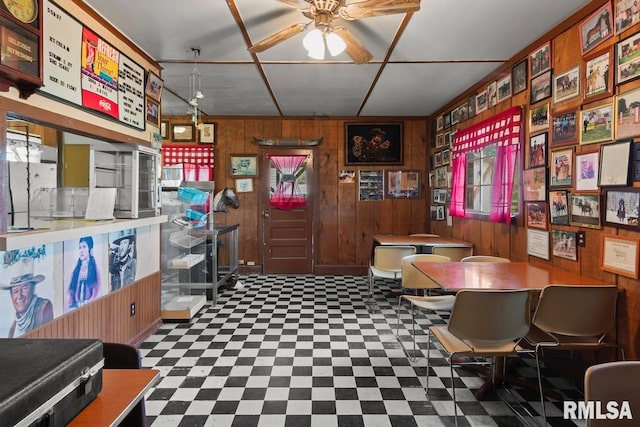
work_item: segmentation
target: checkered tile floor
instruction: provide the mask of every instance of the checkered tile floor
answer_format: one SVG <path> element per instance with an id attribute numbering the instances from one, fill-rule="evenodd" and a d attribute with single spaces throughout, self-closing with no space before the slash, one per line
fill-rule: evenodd
<path id="1" fill-rule="evenodd" d="M 417 314 L 418 345 L 422 354 L 415 363 L 409 361 L 395 336 L 397 299 L 387 294 L 398 285 L 378 281 L 374 304 L 368 303 L 367 277 L 339 276 L 250 276 L 239 277 L 240 287 L 223 291 L 216 306 L 207 306 L 189 323 L 166 323 L 140 346 L 144 367 L 160 369 L 161 381 L 145 396 L 149 426 L 279 427 L 388 426 L 454 426 L 448 363 L 439 350 L 432 350 L 429 397 L 424 393 L 426 335 L 424 331 L 428 325 L 446 323 L 446 314 Z M 535 425 L 531 417 L 518 418 L 500 397 L 504 392 L 493 392 L 481 402 L 472 394 L 485 380 L 470 370 L 456 369 L 455 382 L 460 426 L 502 426 Z M 518 412 L 525 408 L 536 416 L 540 408 L 537 392 L 513 389 L 513 393 L 519 402 Z M 567 400 L 578 400 L 582 397 L 565 379 L 546 378 L 548 385 L 565 394 Z M 547 415 L 552 426 L 575 426 L 562 418 L 562 402 L 547 403 Z M 412 349 L 410 311 L 405 308 L 399 336 L 405 348 Z M 534 364 L 522 362 L 517 374 L 535 379 Z"/>

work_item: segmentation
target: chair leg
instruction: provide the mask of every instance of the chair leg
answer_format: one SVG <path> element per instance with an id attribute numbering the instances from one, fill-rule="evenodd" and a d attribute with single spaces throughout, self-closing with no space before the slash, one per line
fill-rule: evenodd
<path id="1" fill-rule="evenodd" d="M 400 316 L 401 307 L 402 299 L 402 295 L 400 295 L 398 301 L 397 319 L 396 334 L 397 341 L 400 342 L 399 334 Z"/>
<path id="2" fill-rule="evenodd" d="M 537 345 L 534 350 L 535 354 L 536 366 L 538 378 L 539 391 L 540 395 L 541 406 L 543 421 L 546 426 L 546 413 L 544 397 L 543 390 L 542 382 L 542 378 L 540 364 L 539 349 Z"/>
<path id="3" fill-rule="evenodd" d="M 454 380 L 453 358 L 454 356 L 452 353 L 449 357 L 450 370 L 451 384 L 453 402 L 454 410 L 454 416 L 455 426 L 459 425 L 458 424 L 457 406 L 456 402 L 456 398 Z"/>
<path id="4" fill-rule="evenodd" d="M 431 332 L 430 328 L 428 332 L 427 353 L 426 373 L 425 376 L 425 390 L 427 398 L 428 398 L 429 385 L 429 378 L 430 356 L 430 352 L 431 336 Z"/>

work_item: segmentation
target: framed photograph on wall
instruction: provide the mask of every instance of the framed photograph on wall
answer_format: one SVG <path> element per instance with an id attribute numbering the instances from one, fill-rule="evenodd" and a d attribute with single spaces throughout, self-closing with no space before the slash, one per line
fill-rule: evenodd
<path id="1" fill-rule="evenodd" d="M 501 102 L 511 97 L 512 92 L 511 83 L 511 73 L 501 78 L 497 83 L 497 103 Z"/>
<path id="2" fill-rule="evenodd" d="M 356 123 L 347 123 L 345 126 L 345 141 L 346 145 L 345 154 L 345 165 L 369 164 L 392 165 L 403 165 L 403 140 L 402 123 L 374 123 L 370 124 Z"/>
<path id="3" fill-rule="evenodd" d="M 553 97 L 554 104 L 557 104 L 567 100 L 571 99 L 580 95 L 580 66 L 578 66 L 558 75 L 554 76 Z"/>
<path id="4" fill-rule="evenodd" d="M 535 77 L 531 80 L 530 97 L 530 104 L 534 104 L 547 98 L 551 97 L 552 93 L 552 72 L 553 71 L 549 70 Z"/>
<path id="5" fill-rule="evenodd" d="M 611 70 L 612 47 L 591 54 L 583 59 L 583 99 L 585 103 L 612 96 L 613 92 L 613 74 Z"/>
<path id="6" fill-rule="evenodd" d="M 476 94 L 473 94 L 469 96 L 467 104 L 468 106 L 468 118 L 473 118 L 476 114 Z"/>
<path id="7" fill-rule="evenodd" d="M 231 177 L 258 177 L 258 166 L 257 155 L 231 154 L 229 157 L 229 173 Z"/>
<path id="8" fill-rule="evenodd" d="M 454 125 L 459 123 L 460 119 L 460 114 L 459 107 L 455 107 L 451 112 L 451 125 Z"/>
<path id="9" fill-rule="evenodd" d="M 540 230 L 532 229 L 527 229 L 527 251 L 528 255 L 529 255 L 548 260 L 550 259 L 549 250 L 549 232 Z"/>
<path id="10" fill-rule="evenodd" d="M 562 230 L 551 230 L 551 236 L 552 244 L 551 242 L 553 256 L 571 260 L 573 261 L 577 261 L 577 254 L 576 233 Z"/>
<path id="11" fill-rule="evenodd" d="M 529 137 L 529 145 L 528 168 L 531 168 L 539 166 L 546 166 L 547 158 L 547 142 L 548 134 L 549 133 L 546 132 Z"/>
<path id="12" fill-rule="evenodd" d="M 215 123 L 201 123 L 199 131 L 199 143 L 204 144 L 215 144 Z"/>
<path id="13" fill-rule="evenodd" d="M 616 96 L 615 107 L 616 107 L 615 120 L 615 139 L 621 139 L 635 137 L 640 135 L 640 88 L 636 88 L 636 89 L 622 93 Z"/>
<path id="14" fill-rule="evenodd" d="M 420 171 L 414 170 L 386 170 L 386 197 L 394 199 L 415 199 L 420 198 L 420 191 L 421 187 L 420 176 Z"/>
<path id="15" fill-rule="evenodd" d="M 530 71 L 530 75 L 532 78 L 546 71 L 551 69 L 551 44 L 552 43 L 548 42 L 533 52 L 529 57 Z"/>
<path id="16" fill-rule="evenodd" d="M 253 179 L 251 178 L 241 178 L 239 179 L 235 179 L 235 192 L 240 193 L 253 192 Z"/>
<path id="17" fill-rule="evenodd" d="M 438 117 L 436 123 L 436 131 L 441 131 L 444 127 L 444 119 L 442 115 Z"/>
<path id="18" fill-rule="evenodd" d="M 639 215 L 640 197 L 640 188 L 634 188 L 630 187 L 621 189 L 614 189 L 606 191 L 604 198 L 604 221 L 605 225 L 630 228 L 637 231 L 639 227 L 639 223 L 638 219 Z"/>
<path id="19" fill-rule="evenodd" d="M 160 106 L 158 102 L 154 101 L 148 96 L 146 99 L 146 121 L 156 127 L 160 127 Z"/>
<path id="20" fill-rule="evenodd" d="M 546 180 L 546 167 L 539 167 L 531 169 L 526 169 L 522 171 L 523 189 L 523 199 L 526 201 L 545 201 L 547 189 Z"/>
<path id="21" fill-rule="evenodd" d="M 527 89 L 528 73 L 528 63 L 526 58 L 517 64 L 513 66 L 512 70 L 513 92 L 512 90 L 513 96 Z"/>
<path id="22" fill-rule="evenodd" d="M 173 141 L 188 142 L 195 142 L 195 126 L 191 123 L 189 124 L 171 124 L 171 133 Z"/>
<path id="23" fill-rule="evenodd" d="M 556 146 L 576 144 L 578 141 L 577 128 L 578 130 L 577 121 L 577 109 L 576 111 L 572 111 L 554 114 L 552 121 L 553 125 L 552 128 L 551 147 Z"/>
<path id="24" fill-rule="evenodd" d="M 635 238 L 602 234 L 601 237 L 601 255 L 602 253 L 601 266 L 602 270 L 622 275 L 636 279 L 638 278 L 639 243 L 639 239 Z"/>
<path id="25" fill-rule="evenodd" d="M 549 125 L 549 103 L 546 103 L 530 109 L 529 126 L 529 130 L 530 134 L 542 131 L 548 129 Z"/>
<path id="26" fill-rule="evenodd" d="M 566 187 L 571 187 L 573 182 L 573 147 L 561 149 L 551 151 L 550 174 L 550 186 L 553 187 L 557 186 Z"/>
<path id="27" fill-rule="evenodd" d="M 579 192 L 594 191 L 599 191 L 598 185 L 599 169 L 599 151 L 594 152 L 578 153 L 575 154 L 575 190 Z"/>
<path id="28" fill-rule="evenodd" d="M 169 121 L 161 121 L 160 126 L 160 132 L 163 139 L 169 139 Z"/>
<path id="29" fill-rule="evenodd" d="M 640 42 L 640 32 L 637 32 L 616 44 L 616 80 L 617 86 L 640 77 L 640 51 L 637 46 Z M 640 16 L 640 13 L 636 13 L 635 16 Z"/>
<path id="30" fill-rule="evenodd" d="M 547 207 L 545 202 L 526 202 L 527 218 L 527 227 L 540 229 L 547 230 Z"/>
<path id="31" fill-rule="evenodd" d="M 488 107 L 492 107 L 496 105 L 497 105 L 497 83 L 498 82 L 494 81 L 487 86 L 487 89 Z"/>
<path id="32" fill-rule="evenodd" d="M 601 227 L 600 218 L 600 195 L 593 193 L 569 193 L 569 219 L 570 225 L 582 227 L 598 229 Z"/>
<path id="33" fill-rule="evenodd" d="M 615 10 L 615 34 L 617 35 L 636 24 L 636 23 L 640 22 L 640 13 L 632 13 L 632 8 L 636 2 L 636 0 L 614 0 Z"/>
<path id="34" fill-rule="evenodd" d="M 568 204 L 568 198 L 566 190 L 555 190 L 549 192 L 549 200 L 550 222 L 551 224 L 564 225 L 569 225 Z"/>
<path id="35" fill-rule="evenodd" d="M 630 176 L 629 172 L 631 149 L 631 141 L 624 141 L 610 144 L 605 144 L 600 147 L 600 171 L 598 184 L 602 187 L 607 186 L 625 186 L 630 184 Z"/>
<path id="36" fill-rule="evenodd" d="M 580 118 L 579 122 L 581 126 L 580 139 L 580 144 L 582 145 L 613 140 L 613 107 L 612 102 L 597 106 L 585 109 L 580 111 Z"/>
<path id="37" fill-rule="evenodd" d="M 488 109 L 488 96 L 486 88 L 482 91 L 476 94 L 476 106 L 475 110 L 476 114 L 483 112 Z"/>
<path id="38" fill-rule="evenodd" d="M 613 36 L 613 20 L 611 4 L 609 1 L 579 24 L 579 31 L 582 54 L 583 55 L 592 50 L 599 45 L 605 40 Z"/>
<path id="39" fill-rule="evenodd" d="M 147 80 L 145 88 L 145 95 L 151 98 L 157 102 L 160 102 L 164 85 L 164 83 L 162 79 L 152 71 L 147 72 Z"/>

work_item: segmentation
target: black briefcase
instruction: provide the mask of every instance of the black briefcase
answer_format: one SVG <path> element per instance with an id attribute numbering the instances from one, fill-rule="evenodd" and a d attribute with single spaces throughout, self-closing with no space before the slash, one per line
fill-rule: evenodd
<path id="1" fill-rule="evenodd" d="M 4 426 L 65 426 L 95 398 L 102 388 L 102 368 L 104 364 L 102 342 L 95 339 L 0 339 L 0 423 Z"/>

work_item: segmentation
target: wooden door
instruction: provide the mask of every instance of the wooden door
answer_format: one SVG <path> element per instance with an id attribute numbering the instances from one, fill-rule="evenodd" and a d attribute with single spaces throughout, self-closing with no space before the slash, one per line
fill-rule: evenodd
<path id="1" fill-rule="evenodd" d="M 262 241 L 262 265 L 264 274 L 312 274 L 314 267 L 314 198 L 315 175 L 313 151 L 308 149 L 269 149 L 262 153 L 260 197 Z M 306 159 L 294 174 L 297 187 L 306 198 L 307 205 L 286 210 L 272 206 L 270 202 L 283 176 L 269 157 L 271 155 L 285 156 L 290 155 L 304 155 Z"/>

